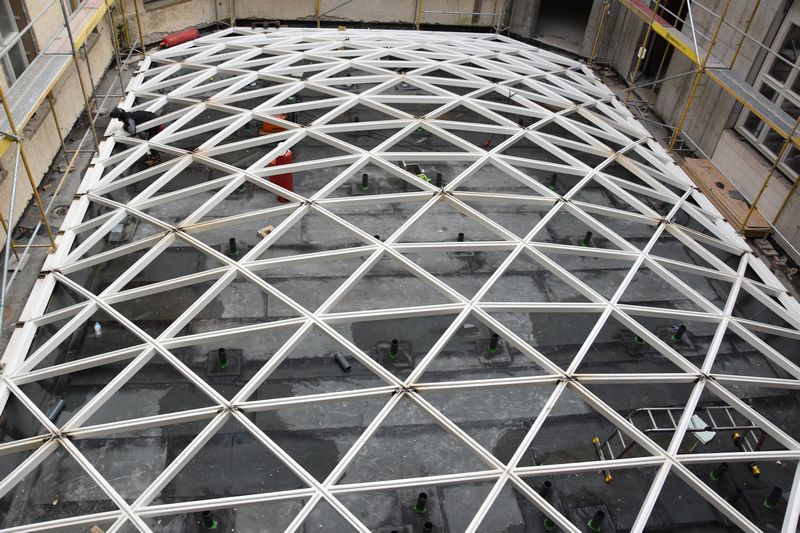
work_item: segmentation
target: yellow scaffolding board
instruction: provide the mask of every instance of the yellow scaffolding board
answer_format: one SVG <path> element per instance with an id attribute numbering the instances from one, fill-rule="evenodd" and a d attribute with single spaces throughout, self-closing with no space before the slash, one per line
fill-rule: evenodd
<path id="1" fill-rule="evenodd" d="M 675 47 L 695 64 L 699 65 L 703 57 L 698 57 L 692 42 L 688 37 L 668 23 L 666 20 L 659 16 L 654 16 L 652 23 L 652 29 L 669 43 Z M 650 23 L 652 15 L 652 9 L 646 6 L 641 2 L 637 0 L 620 0 L 620 3 L 627 8 L 640 19 L 647 24 Z"/>

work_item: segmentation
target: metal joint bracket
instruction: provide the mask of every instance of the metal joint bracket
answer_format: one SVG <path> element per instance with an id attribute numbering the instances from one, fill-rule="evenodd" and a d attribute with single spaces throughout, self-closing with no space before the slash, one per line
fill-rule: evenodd
<path id="1" fill-rule="evenodd" d="M 3 131 L 0 131 L 0 135 L 10 138 L 14 141 L 20 143 L 18 142 L 22 142 L 22 138 L 12 133 L 7 132 Z"/>

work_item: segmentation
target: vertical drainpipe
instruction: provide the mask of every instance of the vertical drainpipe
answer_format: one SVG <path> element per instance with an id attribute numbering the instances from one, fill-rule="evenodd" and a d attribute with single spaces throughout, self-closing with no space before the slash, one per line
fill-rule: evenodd
<path id="1" fill-rule="evenodd" d="M 471 25 L 477 25 L 480 19 L 480 15 L 477 14 L 481 12 L 482 4 L 482 0 L 474 0 L 473 9 L 472 8 L 473 13 L 471 19 Z"/>
<path id="2" fill-rule="evenodd" d="M 510 32 L 510 24 L 511 14 L 513 13 L 514 5 L 514 0 L 497 0 L 496 1 L 496 5 L 498 1 L 500 2 L 500 11 L 498 17 L 497 27 L 502 29 L 503 28 L 508 28 L 507 33 Z M 494 6 L 497 10 L 497 5 Z"/>

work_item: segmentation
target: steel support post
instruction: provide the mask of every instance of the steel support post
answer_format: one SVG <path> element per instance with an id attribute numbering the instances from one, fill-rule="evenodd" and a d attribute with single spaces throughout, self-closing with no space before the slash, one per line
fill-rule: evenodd
<path id="1" fill-rule="evenodd" d="M 648 22 L 644 37 L 640 46 L 636 51 L 637 56 L 637 60 L 628 83 L 628 87 L 625 91 L 625 96 L 624 101 L 627 102 L 633 89 L 637 74 L 646 53 L 646 48 L 650 35 L 652 32 L 652 26 L 661 3 L 661 0 L 656 0 L 655 4 Z"/>

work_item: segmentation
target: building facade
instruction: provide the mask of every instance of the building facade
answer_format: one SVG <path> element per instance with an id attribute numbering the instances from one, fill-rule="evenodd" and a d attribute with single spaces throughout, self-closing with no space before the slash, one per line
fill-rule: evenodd
<path id="1" fill-rule="evenodd" d="M 659 7 L 658 17 L 696 40 L 700 58 L 712 46 L 709 64 L 728 68 L 751 88 L 774 103 L 794 121 L 800 114 L 800 81 L 797 67 L 800 32 L 800 2 L 785 0 L 758 3 L 740 0 L 712 0 L 693 2 L 690 14 L 685 0 L 637 1 L 587 0 L 567 3 L 550 0 L 518 0 L 514 3 L 510 26 L 516 35 L 568 50 L 587 59 L 593 54 L 594 65 L 611 67 L 628 85 L 635 74 L 633 85 L 639 87 L 629 100 L 653 111 L 666 129 L 666 141 L 680 120 L 693 85 L 697 66 L 654 31 L 648 32 L 646 21 L 634 14 L 630 6 Z M 680 152 L 710 159 L 751 203 L 755 200 L 785 140 L 723 87 L 702 75 L 682 126 Z M 758 200 L 758 209 L 774 225 L 776 238 L 796 260 L 800 260 L 796 249 L 800 249 L 800 218 L 793 214 L 800 203 L 793 187 L 800 169 L 796 147 L 790 146 L 782 153 L 768 186 Z M 597 30 L 601 18 L 605 18 L 599 36 Z"/>

